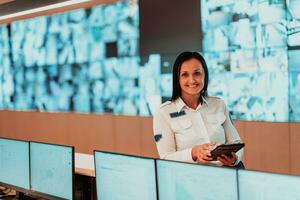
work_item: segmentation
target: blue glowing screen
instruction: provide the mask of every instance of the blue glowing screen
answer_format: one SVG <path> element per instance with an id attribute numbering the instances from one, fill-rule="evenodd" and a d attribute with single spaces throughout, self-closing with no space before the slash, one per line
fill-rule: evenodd
<path id="1" fill-rule="evenodd" d="M 300 178 L 296 176 L 283 175 L 267 173 L 252 171 L 242 170 L 238 170 L 239 190 L 239 194 L 240 200 L 251 200 L 255 199 L 270 200 L 281 200 L 282 198 L 287 199 L 299 199 L 300 197 L 299 188 L 300 190 Z"/>
<path id="2" fill-rule="evenodd" d="M 30 162 L 31 170 L 30 168 L 31 178 L 31 190 L 42 193 L 48 195 L 54 196 L 67 199 L 73 199 L 73 181 L 74 169 L 73 156 L 74 152 L 72 147 L 62 146 L 47 144 L 31 142 L 30 145 Z"/>
<path id="3" fill-rule="evenodd" d="M 96 179 L 97 189 L 97 193 L 98 199 L 131 200 L 156 200 L 156 183 L 155 164 L 153 159 L 144 158 L 115 154 L 100 152 L 95 152 Z"/>
<path id="4" fill-rule="evenodd" d="M 30 190 L 29 181 L 29 143 L 24 141 L 20 141 L 9 139 L 0 138 L 0 182 L 14 186 Z"/>
<path id="5" fill-rule="evenodd" d="M 232 200 L 238 200 L 237 191 L 237 175 L 236 170 L 232 169 L 190 164 L 173 162 L 171 161 L 157 160 L 158 185 L 159 191 L 159 200 L 167 200 L 172 199 L 183 200 L 190 199 L 188 200 L 207 199 Z"/>

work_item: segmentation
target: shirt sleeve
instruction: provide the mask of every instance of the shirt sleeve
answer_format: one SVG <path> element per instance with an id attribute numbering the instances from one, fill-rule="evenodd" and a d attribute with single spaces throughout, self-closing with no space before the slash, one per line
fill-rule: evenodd
<path id="1" fill-rule="evenodd" d="M 227 143 L 234 142 L 240 142 L 241 140 L 241 139 L 238 133 L 231 120 L 229 112 L 224 102 L 224 110 L 226 118 L 225 122 L 223 124 L 224 129 L 225 133 L 226 141 Z M 236 165 L 242 160 L 244 148 L 243 148 L 236 153 L 237 157 L 237 160 L 235 164 L 233 165 Z"/>
<path id="2" fill-rule="evenodd" d="M 166 119 L 161 109 L 158 109 L 155 113 L 153 119 L 153 128 L 154 136 L 158 152 L 161 159 L 176 160 L 176 161 L 191 162 L 195 163 L 192 158 L 192 148 L 185 149 L 180 151 L 177 151 L 176 146 L 175 136 L 173 131 L 170 126 L 170 124 Z"/>

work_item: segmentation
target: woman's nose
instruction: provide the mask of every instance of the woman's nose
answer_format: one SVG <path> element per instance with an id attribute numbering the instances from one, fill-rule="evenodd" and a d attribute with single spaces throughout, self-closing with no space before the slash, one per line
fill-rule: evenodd
<path id="1" fill-rule="evenodd" d="M 194 77 L 193 76 L 189 76 L 189 81 L 190 83 L 194 83 L 195 81 Z"/>

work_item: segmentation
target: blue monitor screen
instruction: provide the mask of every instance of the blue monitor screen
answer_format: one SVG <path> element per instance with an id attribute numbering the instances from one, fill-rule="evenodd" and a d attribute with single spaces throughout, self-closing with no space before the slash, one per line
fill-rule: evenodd
<path id="1" fill-rule="evenodd" d="M 73 185 L 74 165 L 73 161 L 74 157 L 73 147 L 63 146 L 31 142 L 30 145 L 30 155 L 31 177 L 31 190 L 48 195 L 62 198 L 67 199 L 73 199 Z"/>
<path id="2" fill-rule="evenodd" d="M 237 174 L 236 170 L 232 169 L 222 168 L 207 166 L 190 164 L 173 162 L 171 161 L 157 160 L 158 185 L 159 191 L 159 200 L 167 200 L 171 199 L 184 200 L 188 199 L 190 200 L 207 199 L 230 200 L 237 200 Z"/>
<path id="3" fill-rule="evenodd" d="M 25 189 L 29 189 L 29 143 L 24 141 L 20 141 L 0 138 L 0 182 Z"/>
<path id="4" fill-rule="evenodd" d="M 100 152 L 95 152 L 96 181 L 97 185 L 97 193 L 98 199 L 130 200 L 156 200 L 156 187 L 155 164 L 153 159 L 144 158 L 115 154 Z"/>
<path id="5" fill-rule="evenodd" d="M 300 199 L 300 195 L 299 191 L 300 187 L 300 178 L 295 176 L 284 175 L 267 173 L 253 171 L 239 170 L 238 174 L 239 194 L 240 200 L 247 200 L 260 199 L 271 200 L 294 199 Z"/>

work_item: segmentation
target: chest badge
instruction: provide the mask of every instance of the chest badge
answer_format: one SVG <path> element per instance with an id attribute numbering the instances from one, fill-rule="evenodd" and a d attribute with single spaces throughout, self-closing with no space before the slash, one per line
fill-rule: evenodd
<path id="1" fill-rule="evenodd" d="M 179 112 L 174 112 L 169 114 L 171 118 L 175 118 L 186 115 L 185 111 L 181 111 Z"/>

